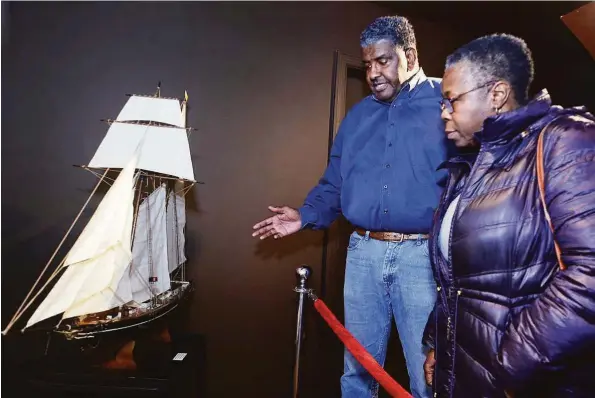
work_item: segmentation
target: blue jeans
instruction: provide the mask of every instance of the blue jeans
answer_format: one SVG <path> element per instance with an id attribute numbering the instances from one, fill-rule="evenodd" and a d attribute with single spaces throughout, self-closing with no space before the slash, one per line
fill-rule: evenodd
<path id="1" fill-rule="evenodd" d="M 380 241 L 355 233 L 351 235 L 347 253 L 344 292 L 345 326 L 376 360 L 384 366 L 393 315 L 403 349 L 409 376 L 412 395 L 416 398 L 427 398 L 431 396 L 431 389 L 426 386 L 423 369 L 426 352 L 422 345 L 422 337 L 425 326 L 436 300 L 436 287 L 430 264 L 427 240 L 406 240 L 400 243 Z M 344 363 L 344 374 L 341 378 L 342 398 L 366 398 L 378 396 L 378 384 L 346 349 Z"/>

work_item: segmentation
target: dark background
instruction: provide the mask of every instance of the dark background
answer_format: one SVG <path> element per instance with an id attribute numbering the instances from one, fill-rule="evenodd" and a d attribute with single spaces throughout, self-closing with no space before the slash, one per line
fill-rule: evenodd
<path id="1" fill-rule="evenodd" d="M 321 292 L 322 232 L 304 232 L 281 241 L 259 242 L 251 237 L 251 225 L 268 215 L 267 204 L 298 206 L 322 173 L 327 161 L 333 50 L 359 56 L 359 32 L 377 16 L 397 13 L 409 17 L 416 29 L 421 63 L 427 75 L 441 76 L 444 58 L 458 46 L 484 33 L 505 32 L 523 36 L 534 53 L 537 74 L 532 92 L 547 87 L 556 103 L 566 106 L 583 105 L 595 110 L 595 64 L 584 48 L 558 18 L 586 2 L 440 2 L 297 3 L 85 2 L 78 3 L 2 2 L 2 327 L 7 323 L 87 197 L 96 180 L 90 173 L 71 166 L 88 162 L 107 131 L 100 119 L 115 117 L 126 101 L 125 93 L 153 93 L 160 79 L 164 96 L 182 96 L 186 88 L 190 96 L 188 124 L 198 129 L 190 139 L 196 178 L 206 183 L 193 189 L 196 206 L 188 214 L 187 250 L 190 274 L 197 286 L 188 315 L 188 329 L 204 337 L 206 352 L 206 397 L 285 397 L 290 395 L 295 331 L 295 268 L 306 263 L 314 269 L 310 286 Z M 306 312 L 306 337 L 302 367 L 303 397 L 338 397 L 338 378 L 342 370 L 341 346 L 315 312 Z M 402 384 L 407 383 L 403 362 L 389 360 L 387 368 Z M 326 284 L 341 285 L 343 281 L 327 279 Z"/>

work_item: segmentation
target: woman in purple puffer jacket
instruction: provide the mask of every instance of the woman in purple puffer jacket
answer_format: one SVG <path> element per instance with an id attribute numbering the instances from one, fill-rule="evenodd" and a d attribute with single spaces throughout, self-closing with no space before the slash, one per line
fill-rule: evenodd
<path id="1" fill-rule="evenodd" d="M 565 109 L 553 105 L 545 89 L 529 102 L 528 89 L 533 77 L 533 63 L 529 49 L 520 38 L 499 34 L 479 38 L 460 48 L 447 59 L 442 85 L 442 112 L 447 135 L 462 152 L 441 166 L 449 170 L 449 180 L 436 215 L 430 243 L 430 254 L 438 287 L 438 300 L 426 327 L 425 342 L 430 348 L 425 365 L 426 379 L 433 386 L 435 397 L 595 397 L 595 118 L 582 107 Z M 540 163 L 544 167 L 544 202 L 540 198 L 536 169 Z M 543 159 L 537 158 L 538 144 L 543 145 Z M 552 233 L 543 204 L 551 217 Z M 556 255 L 555 242 L 560 250 L 561 263 Z"/>

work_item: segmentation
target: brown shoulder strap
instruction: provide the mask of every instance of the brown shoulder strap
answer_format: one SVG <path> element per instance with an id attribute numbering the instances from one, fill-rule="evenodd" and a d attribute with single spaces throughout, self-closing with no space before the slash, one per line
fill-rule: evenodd
<path id="1" fill-rule="evenodd" d="M 555 250 L 559 265 L 561 270 L 566 269 L 566 265 L 563 262 L 560 248 L 555 238 L 554 228 L 546 205 L 545 196 L 544 160 L 544 153 L 543 155 L 544 141 L 543 137 L 546 130 L 549 125 L 549 122 L 542 130 L 538 137 L 537 148 L 536 167 L 539 191 L 542 204 L 546 218 L 553 236 Z"/>

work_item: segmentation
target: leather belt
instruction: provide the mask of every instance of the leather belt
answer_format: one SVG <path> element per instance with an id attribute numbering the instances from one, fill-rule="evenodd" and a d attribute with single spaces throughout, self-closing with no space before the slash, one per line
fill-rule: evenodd
<path id="1" fill-rule="evenodd" d="M 405 240 L 409 240 L 428 239 L 430 234 L 406 234 L 395 232 L 372 232 L 372 230 L 369 234 L 370 237 L 377 240 L 395 242 L 402 242 Z M 366 230 L 359 228 L 354 229 L 359 235 L 364 236 L 366 235 Z"/>

